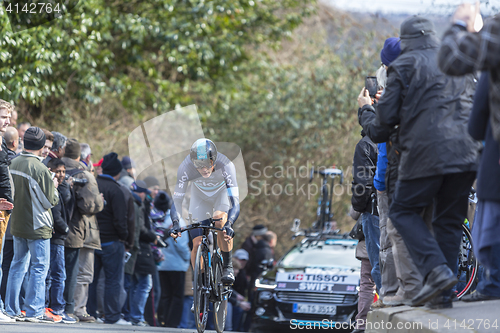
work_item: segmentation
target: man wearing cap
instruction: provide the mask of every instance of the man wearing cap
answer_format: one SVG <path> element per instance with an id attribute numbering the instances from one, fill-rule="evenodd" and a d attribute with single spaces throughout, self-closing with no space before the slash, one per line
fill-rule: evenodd
<path id="1" fill-rule="evenodd" d="M 122 165 L 116 153 L 112 152 L 104 156 L 102 165 L 103 173 L 97 177 L 97 181 L 100 192 L 103 194 L 106 204 L 103 210 L 97 214 L 97 218 L 102 250 L 95 250 L 94 278 L 89 291 L 89 298 L 87 306 L 88 313 L 95 317 L 97 309 L 97 294 L 96 296 L 97 283 L 102 268 L 105 275 L 104 306 L 105 323 L 127 325 L 131 324 L 121 318 L 121 310 L 120 293 L 123 285 L 125 248 L 124 243 L 128 237 L 127 214 L 125 207 L 125 196 L 118 182 L 122 168 Z"/>
<path id="2" fill-rule="evenodd" d="M 14 257 L 12 262 L 7 285 L 6 306 L 7 313 L 12 316 L 21 316 L 21 310 L 19 306 L 19 296 L 22 283 L 28 267 L 30 268 L 30 277 L 25 296 L 26 312 L 26 320 L 33 322 L 54 322 L 55 319 L 45 316 L 45 284 L 50 258 L 50 239 L 52 235 L 53 219 L 50 209 L 58 203 L 57 184 L 57 179 L 52 177 L 48 169 L 42 164 L 41 152 L 45 143 L 45 135 L 39 127 L 31 127 L 24 133 L 24 151 L 11 163 L 11 172 L 16 192 L 12 217 L 10 222 L 14 243 Z"/>
<path id="3" fill-rule="evenodd" d="M 246 266 L 249 259 L 249 255 L 247 251 L 243 249 L 238 249 L 233 256 L 239 262 L 241 266 L 239 273 L 236 275 L 234 284 L 233 285 L 233 289 L 243 296 L 245 296 L 247 292 L 248 285 L 248 281 L 246 275 Z"/>
<path id="4" fill-rule="evenodd" d="M 401 26 L 401 54 L 388 69 L 387 86 L 379 101 L 376 121 L 382 129 L 391 129 L 398 125 L 398 139 L 401 145 L 398 180 L 389 213 L 389 218 L 403 238 L 414 261 L 425 281 L 422 289 L 411 301 L 412 306 L 427 304 L 431 308 L 452 308 L 451 289 L 458 281 L 454 273 L 462 233 L 461 224 L 466 216 L 468 205 L 468 195 L 476 173 L 479 144 L 467 134 L 467 120 L 470 113 L 475 86 L 474 78 L 470 76 L 460 77 L 450 77 L 439 71 L 437 57 L 440 42 L 436 36 L 433 23 L 424 17 L 414 16 L 405 20 Z M 432 235 L 421 215 L 423 209 L 433 202 L 435 203 Z M 372 104 L 371 98 L 366 93 L 360 97 L 359 104 Z M 375 142 L 384 142 L 387 138 L 382 140 L 372 137 Z"/>
<path id="5" fill-rule="evenodd" d="M 102 173 L 102 166 L 103 158 L 101 158 L 98 162 L 93 164 L 94 169 L 95 167 L 95 172 L 96 176 L 103 174 Z"/>
<path id="6" fill-rule="evenodd" d="M 73 178 L 74 202 L 70 205 L 69 230 L 65 243 L 65 251 L 66 273 L 67 277 L 64 294 L 64 298 L 66 302 L 64 311 L 70 316 L 85 322 L 91 322 L 96 319 L 88 315 L 85 310 L 88 294 L 88 288 L 93 279 L 94 255 L 94 250 L 100 249 L 100 240 L 96 216 L 104 207 L 104 203 L 94 176 L 80 163 L 81 147 L 76 139 L 70 138 L 65 145 L 65 155 L 62 159 L 66 166 L 66 173 Z"/>

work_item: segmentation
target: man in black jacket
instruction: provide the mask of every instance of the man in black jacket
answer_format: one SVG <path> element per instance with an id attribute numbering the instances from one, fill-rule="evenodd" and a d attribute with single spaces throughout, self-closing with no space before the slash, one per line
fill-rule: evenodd
<path id="1" fill-rule="evenodd" d="M 377 117 L 380 132 L 388 131 L 398 125 L 401 158 L 399 168 L 399 176 L 389 215 L 391 220 L 405 241 L 415 263 L 425 279 L 424 287 L 412 300 L 412 305 L 416 306 L 431 301 L 428 305 L 434 308 L 452 307 L 450 290 L 457 281 L 454 273 L 461 236 L 461 224 L 466 216 L 468 195 L 477 167 L 478 145 L 467 133 L 467 119 L 470 112 L 475 85 L 472 77 L 455 78 L 444 75 L 437 67 L 437 55 L 439 44 L 432 22 L 422 17 L 414 16 L 404 21 L 401 26 L 401 55 L 389 66 L 386 90 L 379 101 Z M 430 232 L 419 213 L 434 200 L 436 205 L 433 220 L 434 237 Z M 370 137 L 377 142 L 384 142 L 388 137 L 378 138 L 376 133 Z M 365 94 L 366 104 L 371 104 L 369 96 Z"/>
<path id="2" fill-rule="evenodd" d="M 124 243 L 128 238 L 127 212 L 125 204 L 125 197 L 120 184 L 116 181 L 119 179 L 122 166 L 116 155 L 114 152 L 104 156 L 102 165 L 103 173 L 97 177 L 98 188 L 103 195 L 106 203 L 104 208 L 97 216 L 102 250 L 95 250 L 94 280 L 90 286 L 88 305 L 88 313 L 95 317 L 97 308 L 97 300 L 96 291 L 97 283 L 102 267 L 105 275 L 104 308 L 105 322 L 112 324 L 131 325 L 131 323 L 126 321 L 121 318 L 121 311 L 120 294 L 123 287 L 124 271 L 124 260 L 125 250 Z"/>
<path id="3" fill-rule="evenodd" d="M 47 165 L 51 172 L 53 172 L 58 181 L 58 191 L 59 201 L 57 205 L 51 208 L 54 223 L 53 228 L 53 235 L 50 241 L 50 262 L 49 273 L 46 280 L 46 303 L 47 307 L 53 309 L 52 313 L 61 316 L 64 323 L 76 323 L 76 320 L 68 315 L 65 311 L 66 303 L 64 297 L 65 284 L 66 280 L 65 258 L 65 254 L 64 244 L 69 230 L 68 225 L 68 211 L 67 206 L 71 201 L 71 190 L 69 184 L 65 181 L 66 169 L 64 162 L 60 159 L 51 159 Z"/>
<path id="4" fill-rule="evenodd" d="M 9 174 L 9 165 L 8 150 L 5 139 L 1 138 L 0 165 L 0 199 L 7 200 L 9 204 L 13 202 L 12 197 L 11 186 Z M 10 119 L 13 108 L 11 104 L 3 100 L 0 100 L 0 135 L 3 135 L 10 123 Z M 2 257 L 3 241 L 9 220 L 11 210 L 0 210 L 0 263 L 1 265 Z M 0 323 L 5 322 L 12 322 L 12 320 L 3 314 L 4 304 L 0 298 Z M 2 273 L 0 269 L 0 282 Z"/>

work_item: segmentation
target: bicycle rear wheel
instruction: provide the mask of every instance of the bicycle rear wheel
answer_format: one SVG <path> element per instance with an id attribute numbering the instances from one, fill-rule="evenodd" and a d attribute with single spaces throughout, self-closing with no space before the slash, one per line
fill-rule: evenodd
<path id="1" fill-rule="evenodd" d="M 463 233 L 462 238 L 458 260 L 458 271 L 457 276 L 459 281 L 457 285 L 457 298 L 461 298 L 468 293 L 474 289 L 477 283 L 477 277 L 479 264 L 474 254 L 474 250 L 471 232 L 469 228 L 464 224 L 462 224 Z"/>
<path id="2" fill-rule="evenodd" d="M 224 331 L 226 319 L 227 309 L 228 295 L 225 291 L 224 286 L 221 281 L 223 272 L 221 259 L 215 259 L 214 272 L 214 285 L 216 288 L 216 292 L 217 300 L 213 303 L 214 315 L 214 325 L 215 329 L 218 333 L 222 333 Z"/>
<path id="3" fill-rule="evenodd" d="M 209 272 L 208 263 L 208 256 L 207 258 L 208 249 L 203 250 L 204 245 L 200 244 L 197 251 L 194 270 L 193 288 L 194 304 L 194 312 L 196 328 L 199 333 L 203 333 L 206 327 L 208 316 L 208 304 L 209 300 L 208 289 L 209 284 L 208 277 Z"/>

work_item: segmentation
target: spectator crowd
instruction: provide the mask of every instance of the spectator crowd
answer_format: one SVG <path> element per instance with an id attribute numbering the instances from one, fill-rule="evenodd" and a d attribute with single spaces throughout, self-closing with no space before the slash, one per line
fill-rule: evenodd
<path id="1" fill-rule="evenodd" d="M 362 138 L 356 146 L 353 162 L 354 177 L 351 217 L 357 221 L 351 234 L 359 239 L 356 256 L 362 262 L 357 320 L 360 325 L 352 332 L 364 332 L 367 314 L 370 309 L 403 305 L 422 306 L 432 309 L 452 308 L 457 296 L 458 255 L 463 233 L 462 225 L 469 215 L 475 255 L 483 268 L 476 289 L 467 295 L 460 295 L 460 301 L 470 302 L 500 299 L 500 244 L 496 236 L 500 226 L 500 102 L 498 93 L 500 64 L 500 16 L 495 16 L 483 22 L 479 12 L 479 5 L 462 4 L 458 7 L 453 17 L 452 24 L 441 40 L 437 37 L 434 25 L 429 19 L 418 16 L 409 17 L 401 25 L 399 37 L 387 38 L 380 53 L 381 67 L 376 71 L 377 89 L 371 92 L 364 87 L 358 97 L 358 119 L 362 129 Z M 479 202 L 469 211 L 469 197 L 474 195 L 473 185 Z M 374 289 L 380 298 L 374 302 Z"/>
<path id="2" fill-rule="evenodd" d="M 53 323 L 94 322 L 121 325 L 156 326 L 194 328 L 194 319 L 190 309 L 193 298 L 190 256 L 192 242 L 187 236 L 176 241 L 166 236 L 172 225 L 169 212 L 173 202 L 168 193 L 161 190 L 159 181 L 153 175 L 137 180 L 134 161 L 127 156 L 120 159 L 114 151 L 93 162 L 92 147 L 60 133 L 36 127 L 26 122 L 17 124 L 17 113 L 9 102 L 0 100 L 0 131 L 2 138 L 0 157 L 0 251 L 1 268 L 0 324 L 19 321 Z M 229 305 L 226 330 L 248 330 L 251 322 L 251 283 L 262 270 L 259 263 L 274 256 L 273 249 L 276 243 L 276 235 L 259 224 L 248 238 L 243 248 L 236 251 L 234 265 L 236 281 Z"/>

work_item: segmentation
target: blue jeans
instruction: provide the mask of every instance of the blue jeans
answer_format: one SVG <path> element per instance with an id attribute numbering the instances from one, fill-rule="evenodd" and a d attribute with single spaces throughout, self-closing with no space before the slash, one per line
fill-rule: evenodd
<path id="1" fill-rule="evenodd" d="M 152 288 L 153 283 L 151 274 L 143 274 L 135 273 L 132 277 L 131 291 L 130 300 L 130 315 L 132 322 L 136 323 L 145 321 L 144 316 L 144 311 L 147 299 Z"/>
<path id="2" fill-rule="evenodd" d="M 180 328 L 182 328 L 195 329 L 196 327 L 194 320 L 194 316 L 190 309 L 193 303 L 193 296 L 184 296 L 182 318 L 179 327 Z"/>
<path id="3" fill-rule="evenodd" d="M 479 281 L 476 290 L 482 294 L 496 297 L 500 297 L 500 257 L 498 256 L 500 249 L 500 244 L 497 244 L 490 247 L 487 256 L 487 260 L 491 266 L 489 270 L 484 267 L 480 266 L 478 270 L 478 275 Z M 475 213 L 474 224 L 472 225 L 473 235 L 477 235 L 475 228 L 479 228 L 483 224 L 477 218 L 478 214 L 478 210 L 480 207 L 484 210 L 485 201 L 479 200 Z M 495 220 L 495 218 L 491 216 L 485 216 L 488 218 Z"/>
<path id="4" fill-rule="evenodd" d="M 25 303 L 26 317 L 35 317 L 42 316 L 45 312 L 45 282 L 50 260 L 50 239 L 41 239 L 33 240 L 21 238 L 13 236 L 14 244 L 14 257 L 12 261 L 7 285 L 6 302 L 6 310 L 8 314 L 14 316 L 20 314 L 19 296 L 26 271 L 30 268 L 30 277 L 26 291 Z"/>
<path id="5" fill-rule="evenodd" d="M 104 300 L 104 314 L 106 323 L 116 323 L 121 317 L 121 313 L 122 305 L 120 301 L 120 296 L 122 288 L 124 276 L 124 260 L 125 248 L 122 242 L 116 241 L 111 244 L 106 246 L 102 246 L 102 250 L 95 250 L 94 275 L 94 279 L 89 288 L 89 298 L 87 306 L 88 313 L 96 318 L 97 314 L 97 298 L 96 291 L 100 273 L 102 268 L 105 275 Z"/>
<path id="6" fill-rule="evenodd" d="M 126 301 L 125 302 L 122 308 L 122 313 L 126 321 L 130 321 L 132 320 L 130 314 L 130 305 L 132 293 L 132 275 L 125 273 L 124 276 L 124 289 L 127 295 Z"/>
<path id="7" fill-rule="evenodd" d="M 232 307 L 233 313 L 232 318 L 233 330 L 236 331 L 241 331 L 242 321 L 245 311 L 238 306 L 234 306 Z"/>
<path id="8" fill-rule="evenodd" d="M 65 311 L 65 307 L 66 303 L 63 296 L 64 291 L 65 287 L 66 273 L 65 267 L 64 246 L 62 245 L 51 244 L 50 247 L 50 306 L 53 310 L 54 313 L 60 315 Z"/>
<path id="9" fill-rule="evenodd" d="M 380 237 L 379 221 L 379 217 L 366 212 L 361 215 L 363 232 L 365 236 L 367 253 L 368 253 L 369 260 L 372 266 L 371 274 L 374 281 L 379 292 L 380 291 L 381 285 L 381 275 L 379 261 Z"/>

